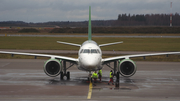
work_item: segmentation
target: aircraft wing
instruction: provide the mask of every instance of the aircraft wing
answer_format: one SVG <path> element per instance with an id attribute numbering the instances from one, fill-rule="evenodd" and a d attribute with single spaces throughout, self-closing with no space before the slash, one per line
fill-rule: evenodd
<path id="1" fill-rule="evenodd" d="M 102 62 L 107 62 L 115 60 L 127 59 L 135 57 L 143 57 L 150 56 L 163 55 L 177 54 L 180 54 L 180 52 L 168 52 L 166 53 L 158 53 L 146 54 L 142 54 L 132 55 L 120 56 L 108 58 L 102 59 Z"/>
<path id="2" fill-rule="evenodd" d="M 42 54 L 26 53 L 14 52 L 0 51 L 0 53 L 6 54 L 10 54 L 15 55 L 13 54 L 20 55 L 25 55 L 29 56 L 42 57 L 47 57 L 55 59 L 60 59 L 74 62 L 78 62 L 78 59 L 73 58 L 69 57 L 61 56 L 54 55 Z"/>

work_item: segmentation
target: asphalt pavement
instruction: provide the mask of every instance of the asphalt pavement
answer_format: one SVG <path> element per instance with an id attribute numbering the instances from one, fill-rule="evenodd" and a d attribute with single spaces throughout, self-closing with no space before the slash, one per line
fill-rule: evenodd
<path id="1" fill-rule="evenodd" d="M 44 73 L 43 68 L 44 62 L 47 60 L 31 59 L 0 59 L 0 101 L 57 101 L 61 100 L 72 101 L 82 101 L 86 100 L 89 92 L 89 83 L 87 80 L 88 72 L 80 71 L 74 66 L 68 70 L 70 73 L 70 80 L 66 80 L 66 77 L 64 80 L 60 80 L 60 77 L 49 77 Z M 136 62 L 138 69 L 135 75 L 129 78 L 120 77 L 120 83 L 119 87 L 115 87 L 115 85 L 108 85 L 110 68 L 105 66 L 102 70 L 103 75 L 102 78 L 102 82 L 97 82 L 95 87 L 94 85 L 92 89 L 90 101 L 107 101 L 111 100 L 116 101 L 172 101 L 180 101 L 180 62 Z"/>

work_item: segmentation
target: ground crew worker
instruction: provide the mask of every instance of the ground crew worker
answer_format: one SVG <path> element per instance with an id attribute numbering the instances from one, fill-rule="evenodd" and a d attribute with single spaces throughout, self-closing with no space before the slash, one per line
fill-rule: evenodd
<path id="1" fill-rule="evenodd" d="M 108 85 L 109 85 L 111 81 L 113 86 L 114 85 L 113 80 L 113 73 L 111 69 L 110 74 L 110 82 L 109 80 Z"/>
<path id="2" fill-rule="evenodd" d="M 93 84 L 94 86 L 97 81 L 98 76 L 96 72 L 96 71 L 92 74 L 91 78 L 95 80 L 93 80 Z"/>
<path id="3" fill-rule="evenodd" d="M 98 75 L 99 75 L 98 78 L 99 76 L 99 80 L 101 83 L 102 74 L 102 70 L 99 70 Z"/>

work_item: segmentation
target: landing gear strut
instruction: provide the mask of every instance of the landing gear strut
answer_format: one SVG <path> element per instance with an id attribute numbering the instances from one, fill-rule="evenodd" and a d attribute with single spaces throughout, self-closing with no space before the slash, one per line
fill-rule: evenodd
<path id="1" fill-rule="evenodd" d="M 115 87 L 118 88 L 119 88 L 119 83 L 120 75 L 119 77 L 120 72 L 117 72 L 116 77 Z"/>
<path id="2" fill-rule="evenodd" d="M 114 63 L 114 68 L 110 66 L 110 63 L 106 63 L 107 66 L 113 70 L 114 70 L 114 76 L 116 76 L 116 78 L 115 87 L 119 87 L 119 82 L 120 78 L 119 74 L 121 73 L 116 69 L 118 68 L 117 63 L 117 61 L 113 61 Z M 118 72 L 117 73 L 117 71 L 118 71 Z"/>
<path id="3" fill-rule="evenodd" d="M 67 70 L 68 69 L 74 65 L 74 63 L 73 63 L 67 68 L 66 67 L 66 61 L 63 61 L 63 68 L 61 72 L 60 73 L 60 80 L 63 80 L 64 76 L 68 77 L 67 78 L 68 81 L 70 78 L 70 72 L 68 71 L 67 73 Z"/>
<path id="4" fill-rule="evenodd" d="M 87 77 L 88 82 L 92 82 L 92 80 L 91 75 L 92 75 L 90 71 L 89 72 L 88 79 Z"/>
<path id="5" fill-rule="evenodd" d="M 120 71 L 116 72 L 118 67 L 117 66 L 117 61 L 114 61 L 114 71 L 115 75 L 113 76 L 116 76 L 115 87 L 119 88 L 119 76 L 120 72 L 118 72 Z"/>

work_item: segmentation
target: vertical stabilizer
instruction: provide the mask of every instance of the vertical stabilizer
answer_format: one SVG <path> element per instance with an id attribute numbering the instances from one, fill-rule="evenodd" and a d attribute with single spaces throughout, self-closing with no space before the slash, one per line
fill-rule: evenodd
<path id="1" fill-rule="evenodd" d="M 91 27 L 91 6 L 89 6 L 89 18 L 88 31 L 88 40 L 91 40 L 92 35 L 91 37 L 91 35 L 92 31 L 90 30 L 92 30 Z"/>

